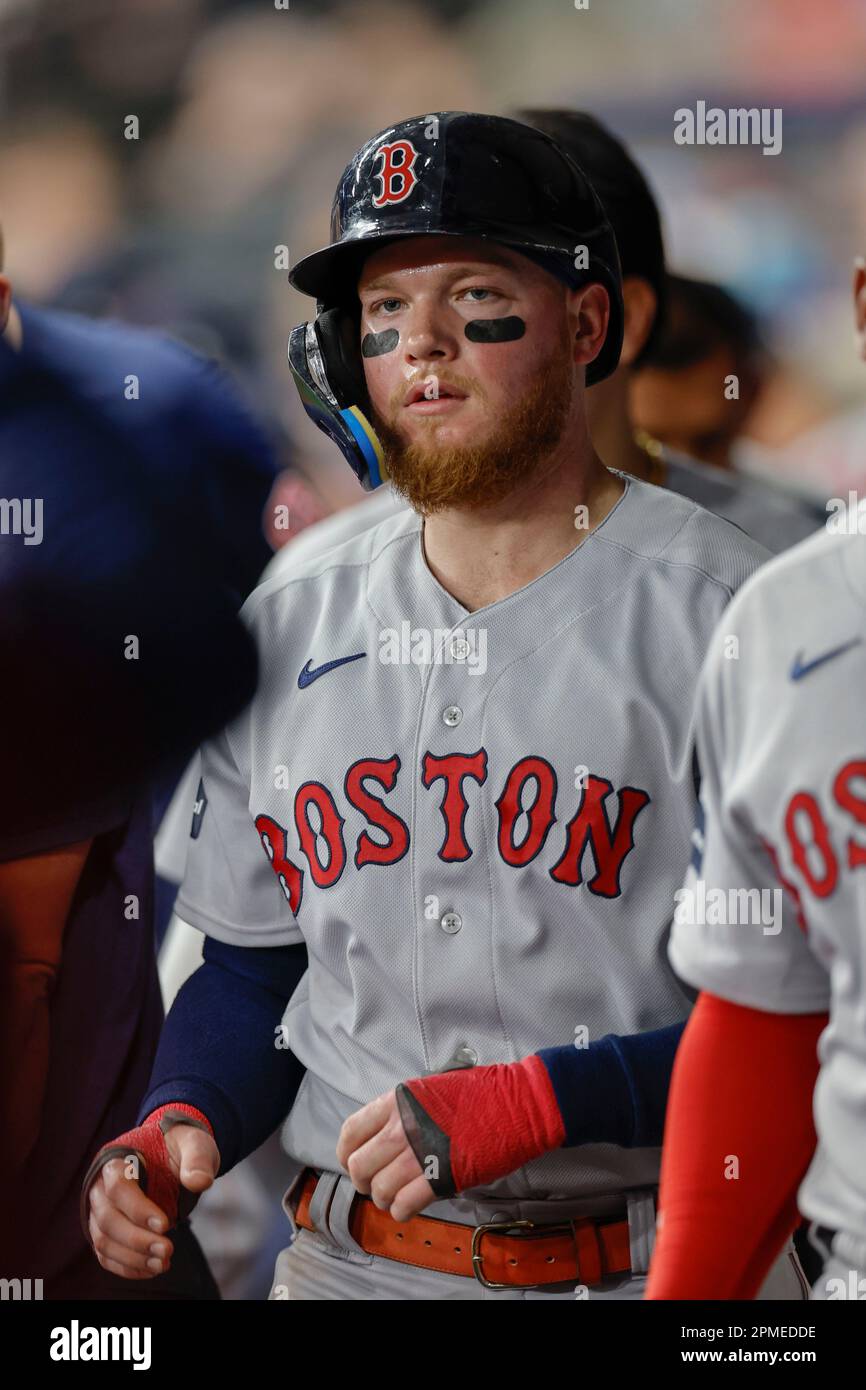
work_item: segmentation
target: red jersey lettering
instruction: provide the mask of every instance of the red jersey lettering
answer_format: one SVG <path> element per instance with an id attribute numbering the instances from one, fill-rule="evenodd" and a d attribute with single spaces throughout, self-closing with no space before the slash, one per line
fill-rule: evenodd
<path id="1" fill-rule="evenodd" d="M 340 816 L 331 792 L 320 783 L 310 782 L 299 788 L 295 800 L 294 814 L 296 827 L 302 851 L 308 860 L 311 876 L 317 887 L 326 888 L 332 886 L 342 874 L 346 861 L 346 854 L 343 832 L 344 819 Z M 317 809 L 322 827 L 316 833 L 310 822 L 309 813 L 311 805 Z M 324 839 L 328 852 L 327 862 L 323 864 L 318 855 L 318 841 L 320 836 Z"/>
<path id="2" fill-rule="evenodd" d="M 373 840 L 365 829 L 358 838 L 354 861 L 356 869 L 368 864 L 386 865 L 395 863 L 407 853 L 410 839 L 408 827 L 403 820 L 384 806 L 382 800 L 372 795 L 363 785 L 366 778 L 378 781 L 388 793 L 393 789 L 401 765 L 399 757 L 395 755 L 387 760 L 367 758 L 357 761 L 347 772 L 344 785 L 347 798 L 354 807 L 362 812 L 370 824 L 381 829 L 389 838 L 385 845 Z"/>
<path id="3" fill-rule="evenodd" d="M 634 846 L 634 825 L 638 815 L 650 800 L 649 795 L 640 789 L 625 787 L 618 793 L 619 807 L 615 829 L 611 831 L 604 805 L 605 799 L 614 790 L 610 781 L 591 774 L 587 779 L 579 810 L 566 827 L 566 846 L 562 856 L 550 872 L 555 881 L 575 886 L 582 882 L 580 865 L 586 846 L 591 848 L 596 867 L 596 874 L 586 885 L 592 893 L 607 897 L 617 897 L 621 892 L 620 880 L 623 863 Z"/>
<path id="4" fill-rule="evenodd" d="M 287 833 L 274 819 L 266 815 L 259 815 L 254 822 L 264 848 L 293 914 L 297 915 L 303 897 L 303 872 L 288 858 Z"/>
<path id="5" fill-rule="evenodd" d="M 827 898 L 834 890 L 838 880 L 838 862 L 831 843 L 829 831 L 815 797 L 810 792 L 800 791 L 791 798 L 785 817 L 785 830 L 794 863 L 811 890 L 818 898 Z M 807 841 L 802 838 L 800 826 L 806 821 L 811 832 L 811 840 Z M 818 860 L 815 873 L 810 862 L 810 851 L 817 851 L 817 856 L 813 853 L 812 858 Z"/>
<path id="6" fill-rule="evenodd" d="M 472 755 L 454 754 L 438 757 L 429 752 L 424 755 L 422 766 L 422 784 L 428 788 L 437 780 L 443 779 L 447 785 L 441 808 L 446 826 L 446 835 L 438 854 L 445 862 L 464 861 L 471 857 L 472 852 L 464 836 L 464 821 L 469 807 L 463 789 L 463 780 L 470 776 L 480 784 L 485 782 L 487 774 L 487 752 L 482 749 Z"/>
<path id="7" fill-rule="evenodd" d="M 550 829 L 555 821 L 555 803 L 557 788 L 556 772 L 543 757 L 523 757 L 510 771 L 502 793 L 496 803 L 499 820 L 498 829 L 498 845 L 501 858 L 512 867 L 523 867 L 533 860 L 542 849 Z M 523 810 L 522 797 L 525 784 L 532 779 L 536 785 L 535 797 L 528 811 Z M 515 827 L 520 814 L 526 814 L 528 825 L 519 845 L 514 842 Z"/>

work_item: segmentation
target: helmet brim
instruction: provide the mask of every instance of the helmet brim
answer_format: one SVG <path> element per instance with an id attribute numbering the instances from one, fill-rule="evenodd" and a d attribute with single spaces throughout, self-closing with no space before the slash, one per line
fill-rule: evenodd
<path id="1" fill-rule="evenodd" d="M 540 242 L 529 243 L 525 237 L 492 236 L 488 230 L 465 227 L 454 229 L 431 226 L 360 236 L 331 245 L 302 258 L 289 273 L 289 283 L 296 289 L 317 299 L 320 303 L 333 304 L 344 303 L 347 295 L 357 295 L 357 282 L 364 262 L 372 252 L 390 243 L 420 237 L 447 237 L 486 241 L 494 245 L 503 245 L 519 253 L 534 251 L 544 254 L 562 255 L 564 247 Z"/>

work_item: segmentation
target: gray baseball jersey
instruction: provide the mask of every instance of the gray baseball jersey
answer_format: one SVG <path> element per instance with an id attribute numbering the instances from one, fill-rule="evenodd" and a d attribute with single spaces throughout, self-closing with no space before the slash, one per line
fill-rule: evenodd
<path id="1" fill-rule="evenodd" d="M 866 1030 L 863 1025 L 866 954 L 866 535 L 831 535 L 825 530 L 772 562 L 736 597 L 710 647 L 699 687 L 696 736 L 702 776 L 701 810 L 693 863 L 678 905 L 669 954 L 676 971 L 691 984 L 742 1005 L 779 1013 L 833 1012 L 818 1049 L 822 1067 L 814 1098 L 819 1147 L 800 1192 L 800 1210 L 820 1224 L 866 1238 Z"/>
<path id="2" fill-rule="evenodd" d="M 285 1012 L 286 1039 L 307 1073 L 285 1128 L 284 1147 L 299 1161 L 334 1170 L 336 1138 L 347 1115 L 400 1080 L 453 1065 L 516 1060 L 544 1046 L 659 1028 L 683 1018 L 688 1006 L 664 956 L 674 892 L 685 875 L 695 810 L 691 739 L 693 693 L 707 641 L 734 590 L 767 556 L 741 532 L 682 498 L 623 476 L 624 492 L 600 527 L 547 573 L 498 603 L 470 613 L 438 583 L 424 561 L 420 518 L 407 510 L 255 591 L 243 610 L 261 653 L 261 686 L 246 713 L 202 751 L 204 803 L 197 817 L 177 913 L 219 940 L 258 947 L 306 941 L 310 967 Z M 657 1182 L 658 1151 L 596 1145 L 549 1154 L 496 1186 L 497 1194 L 605 1194 Z"/>

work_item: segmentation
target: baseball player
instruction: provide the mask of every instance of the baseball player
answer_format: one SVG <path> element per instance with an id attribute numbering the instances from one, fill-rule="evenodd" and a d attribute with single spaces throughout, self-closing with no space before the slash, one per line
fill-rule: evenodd
<path id="1" fill-rule="evenodd" d="M 677 972 L 701 991 L 676 1064 L 667 1129 L 662 1191 L 663 1224 L 647 1295 L 653 1298 L 750 1297 L 801 1211 L 813 1222 L 812 1239 L 827 1261 L 812 1295 L 818 1299 L 866 1298 L 866 1178 L 864 1174 L 866 1045 L 863 1023 L 864 955 L 866 948 L 866 745 L 863 694 L 866 683 L 866 515 L 854 507 L 844 528 L 821 533 L 774 561 L 738 595 L 710 647 L 699 689 L 697 740 L 703 775 L 701 798 L 704 822 L 686 892 L 715 905 L 775 894 L 780 903 L 774 917 L 696 908 L 690 898 L 674 923 L 670 951 Z M 855 270 L 855 313 L 861 353 L 866 358 L 866 262 Z M 738 659 L 726 659 L 732 638 L 738 642 Z"/>
<path id="2" fill-rule="evenodd" d="M 331 244 L 295 265 L 291 283 L 319 300 L 316 319 L 293 330 L 289 360 L 308 413 L 338 444 L 366 487 L 388 477 L 413 507 L 257 590 L 244 609 L 260 650 L 260 688 L 248 711 L 202 751 L 202 781 L 178 915 L 205 933 L 204 962 L 176 996 L 138 1126 L 98 1154 L 85 1184 L 84 1220 L 101 1264 L 131 1279 L 147 1278 L 170 1262 L 176 1213 L 280 1124 L 293 1171 L 284 1204 L 298 1235 L 278 1260 L 272 1298 L 630 1298 L 643 1292 L 652 1236 L 662 1117 L 687 1001 L 664 956 L 674 894 L 683 879 L 696 807 L 690 712 L 706 644 L 733 592 L 767 556 L 739 530 L 685 499 L 603 467 L 588 439 L 584 389 L 616 368 L 624 324 L 615 238 L 593 190 L 572 160 L 544 133 L 505 118 L 448 112 L 405 120 L 368 141 L 346 168 L 334 202 Z M 381 1192 L 371 1201 L 340 1166 L 337 1147 L 345 1120 L 371 1101 L 390 1107 L 392 1131 L 404 1133 L 393 1088 L 404 1079 L 479 1074 L 501 1065 L 514 1080 L 512 1112 L 530 1132 L 507 1144 L 505 1178 L 488 1179 L 490 1152 L 475 1165 L 428 1168 L 437 1196 L 426 1213 L 395 1221 Z M 787 1255 L 774 1268 L 771 1296 L 797 1297 L 797 1273 Z"/>

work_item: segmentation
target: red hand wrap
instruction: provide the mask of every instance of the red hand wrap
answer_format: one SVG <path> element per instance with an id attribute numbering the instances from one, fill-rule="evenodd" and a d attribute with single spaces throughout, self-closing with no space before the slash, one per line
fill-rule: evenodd
<path id="1" fill-rule="evenodd" d="M 182 1103 L 161 1106 L 151 1113 L 142 1124 L 107 1144 L 98 1152 L 88 1170 L 82 1186 L 81 1209 L 82 1224 L 89 1243 L 89 1191 L 104 1166 L 114 1159 L 136 1163 L 129 1175 L 137 1180 L 142 1190 L 166 1214 L 170 1230 L 193 1209 L 198 1195 L 182 1190 L 167 1150 L 165 1135 L 175 1122 L 190 1124 L 205 1131 L 213 1137 L 213 1130 L 206 1116 L 196 1108 Z"/>
<path id="2" fill-rule="evenodd" d="M 412 1080 L 404 1084 L 432 1121 L 450 1140 L 450 1161 L 455 1191 L 461 1192 L 505 1176 L 531 1160 L 563 1144 L 565 1129 L 549 1074 L 541 1058 L 533 1054 L 518 1063 L 500 1064 L 449 1072 Z"/>

